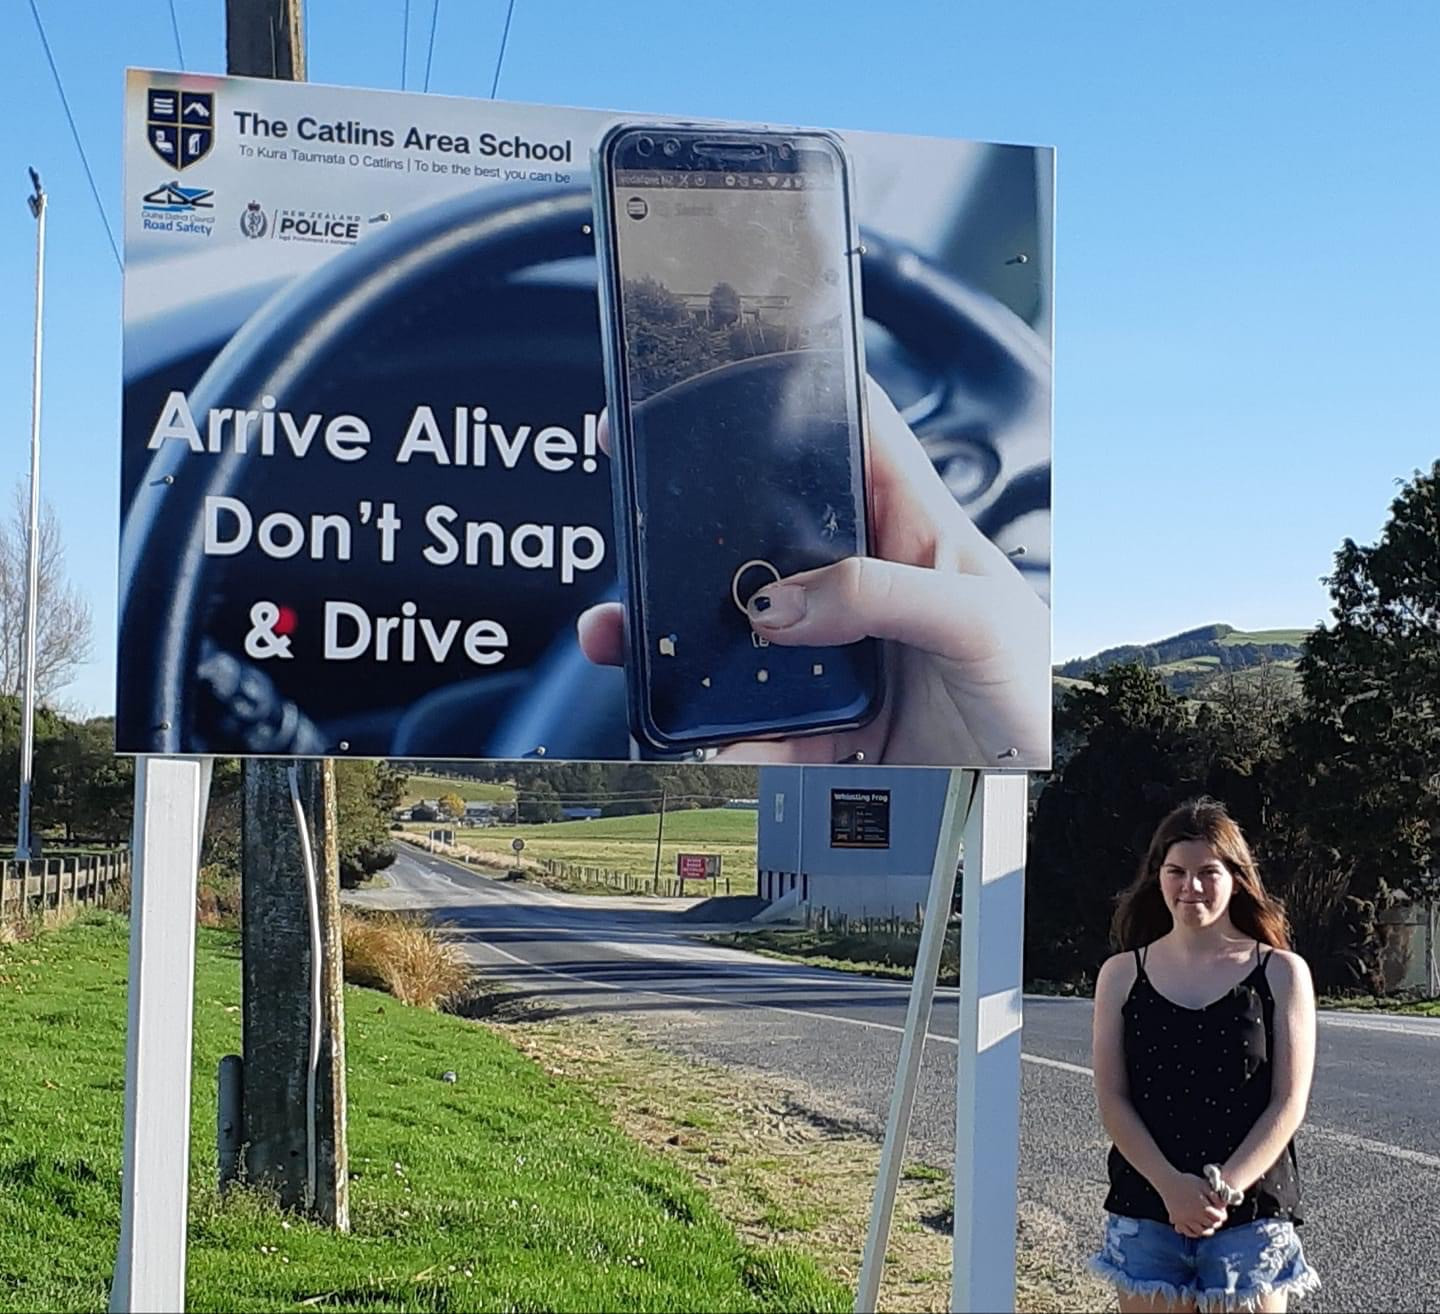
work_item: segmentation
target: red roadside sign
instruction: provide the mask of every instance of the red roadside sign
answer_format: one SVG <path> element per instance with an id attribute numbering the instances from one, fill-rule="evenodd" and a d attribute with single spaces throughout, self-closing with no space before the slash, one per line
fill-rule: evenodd
<path id="1" fill-rule="evenodd" d="M 720 875 L 721 865 L 721 855 L 691 854 L 682 853 L 677 855 L 677 874 L 681 880 L 694 879 L 703 880 L 716 878 Z"/>

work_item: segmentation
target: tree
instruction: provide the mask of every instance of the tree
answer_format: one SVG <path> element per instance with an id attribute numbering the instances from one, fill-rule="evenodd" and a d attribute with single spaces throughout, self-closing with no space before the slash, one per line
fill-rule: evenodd
<path id="1" fill-rule="evenodd" d="M 376 763 L 375 794 L 377 805 L 388 814 L 393 815 L 401 806 L 408 787 L 408 774 L 400 768 L 388 762 Z"/>
<path id="2" fill-rule="evenodd" d="M 340 879 L 343 887 L 353 888 L 369 876 L 393 863 L 396 855 L 389 828 L 395 794 L 395 773 L 383 763 L 345 760 L 337 762 L 335 767 Z"/>
<path id="3" fill-rule="evenodd" d="M 1355 860 L 1360 894 L 1382 899 L 1395 887 L 1414 897 L 1440 897 L 1440 655 L 1440 463 L 1426 472 L 1416 471 L 1397 496 L 1377 544 L 1362 547 L 1347 537 L 1336 554 L 1334 572 L 1327 580 L 1333 601 L 1333 623 L 1310 634 L 1300 668 L 1306 707 L 1296 735 L 1303 754 L 1308 821 L 1318 840 Z"/>
<path id="4" fill-rule="evenodd" d="M 563 820 L 564 816 L 563 806 L 553 785 L 545 780 L 537 780 L 519 792 L 517 799 L 518 820 L 522 823 L 533 824 Z"/>
<path id="5" fill-rule="evenodd" d="M 1090 675 L 1090 684 L 1066 690 L 1057 709 L 1056 731 L 1082 743 L 1040 795 L 1031 827 L 1027 866 L 1026 973 L 1034 979 L 1066 980 L 1095 974 L 1108 951 L 1108 929 L 1116 895 L 1132 880 L 1155 825 L 1170 807 L 1205 788 L 1210 762 L 1204 737 L 1197 731 L 1187 707 L 1158 677 L 1137 663 L 1124 663 Z"/>
<path id="6" fill-rule="evenodd" d="M 1252 842 L 1267 887 L 1285 901 L 1295 947 L 1305 956 L 1322 988 L 1376 983 L 1381 949 L 1374 901 L 1357 896 L 1354 858 L 1314 835 L 1308 816 L 1309 781 L 1305 756 L 1295 748 L 1300 717 L 1279 679 L 1220 686 L 1218 702 L 1200 704 L 1195 714 L 1151 672 L 1129 663 L 1090 676 L 1094 684 L 1062 693 L 1056 717 L 1057 741 L 1071 745 L 1061 768 L 1040 793 L 1031 829 L 1026 918 L 1026 971 L 1033 978 L 1064 980 L 1092 974 L 1109 949 L 1108 927 L 1115 896 L 1133 879 L 1156 822 L 1175 804 L 1200 792 L 1222 800 Z"/>
<path id="7" fill-rule="evenodd" d="M 457 793 L 451 792 L 441 796 L 438 801 L 438 806 L 441 817 L 448 820 L 457 820 L 463 817 L 465 812 L 465 802 Z"/>
<path id="8" fill-rule="evenodd" d="M 238 892 L 242 861 L 241 846 L 242 773 L 240 760 L 232 758 L 216 758 L 213 764 L 205 827 L 201 850 L 201 870 L 210 869 L 217 880 L 233 881 Z"/>
<path id="9" fill-rule="evenodd" d="M 80 723 L 54 718 L 52 732 L 38 742 L 36 760 L 35 825 L 48 829 L 62 829 L 66 842 L 80 838 L 116 844 L 129 838 L 133 811 L 134 759 L 114 755 L 114 719 L 97 717 Z"/>
<path id="10" fill-rule="evenodd" d="M 69 682 L 77 666 L 89 658 L 91 646 L 92 624 L 89 606 L 66 577 L 61 525 L 51 506 L 44 504 L 39 523 L 39 556 L 37 581 L 35 685 L 38 698 L 45 699 Z M 28 575 L 27 560 L 29 501 L 25 487 L 17 486 L 10 519 L 0 522 L 0 694 L 20 695 L 24 676 L 24 637 Z"/>
<path id="11" fill-rule="evenodd" d="M 1210 736 L 1219 757 L 1246 772 L 1262 761 L 1277 759 L 1281 754 L 1291 718 L 1300 707 L 1300 691 L 1294 673 L 1260 653 L 1256 664 L 1245 670 L 1228 669 L 1204 685 L 1204 700 L 1197 713 L 1197 728 Z"/>
<path id="12" fill-rule="evenodd" d="M 18 823 L 19 768 L 22 712 L 20 697 L 0 694 L 0 827 L 6 835 L 15 836 Z M 46 805 L 50 774 L 57 758 L 57 743 L 64 735 L 68 724 L 61 715 L 41 706 L 36 712 L 34 724 L 35 748 L 34 768 L 35 772 L 32 808 L 32 826 L 37 835 L 47 827 L 51 818 Z"/>

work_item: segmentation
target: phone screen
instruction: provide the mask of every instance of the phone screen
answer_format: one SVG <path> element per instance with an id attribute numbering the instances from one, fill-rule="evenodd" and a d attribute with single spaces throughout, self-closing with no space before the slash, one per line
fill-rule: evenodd
<path id="1" fill-rule="evenodd" d="M 632 614 L 649 722 L 666 741 L 695 742 L 857 723 L 874 707 L 879 679 L 878 644 L 822 649 L 761 644 L 744 611 L 751 596 L 767 583 L 867 551 L 855 275 L 842 154 L 827 137 L 726 137 L 730 158 L 708 159 L 703 137 L 662 132 L 623 136 L 611 157 L 610 186 L 620 365 L 628 423 L 623 436 L 633 541 Z"/>

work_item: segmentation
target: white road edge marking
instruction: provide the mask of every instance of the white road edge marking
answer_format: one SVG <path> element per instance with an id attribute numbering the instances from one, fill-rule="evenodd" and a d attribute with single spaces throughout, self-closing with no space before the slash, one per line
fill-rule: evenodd
<path id="1" fill-rule="evenodd" d="M 1412 1163 L 1440 1171 L 1440 1157 L 1406 1147 L 1392 1145 L 1388 1143 L 1323 1127 L 1308 1126 L 1305 1132 L 1355 1150 L 1361 1150 Z"/>
<path id="2" fill-rule="evenodd" d="M 901 1034 L 904 1028 L 892 1024 L 863 1020 L 770 1004 L 763 1004 L 691 993 L 682 993 L 601 981 L 531 962 L 493 944 L 484 943 L 483 948 L 530 970 L 618 993 L 642 994 L 685 1002 L 744 1008 L 795 1015 L 809 1019 Z M 1345 1147 L 1440 1170 L 1440 1157 L 1409 1148 L 1308 1123 L 1305 1134 L 1330 1141 Z M 1093 1070 L 1085 1066 L 1043 1056 L 1022 1053 L 1021 1061 L 1093 1079 Z M 927 1031 L 927 1039 L 954 1046 L 959 1038 Z"/>
<path id="3" fill-rule="evenodd" d="M 1093 1079 L 1093 1072 L 1090 1068 L 1070 1062 L 1037 1055 L 1026 1054 L 1022 1052 L 1022 1061 L 1063 1071 Z"/>

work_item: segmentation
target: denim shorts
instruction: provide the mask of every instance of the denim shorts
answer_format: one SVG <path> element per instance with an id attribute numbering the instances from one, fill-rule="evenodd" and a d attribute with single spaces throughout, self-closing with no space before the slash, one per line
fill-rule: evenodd
<path id="1" fill-rule="evenodd" d="M 1320 1278 L 1307 1263 L 1294 1224 L 1284 1219 L 1264 1219 L 1223 1229 L 1211 1236 L 1197 1239 L 1184 1236 L 1167 1223 L 1107 1214 L 1103 1249 L 1089 1261 L 1091 1270 L 1129 1294 L 1160 1297 L 1171 1302 L 1193 1302 L 1199 1311 L 1253 1311 L 1268 1293 L 1285 1293 L 1294 1301 L 1319 1289 Z"/>

